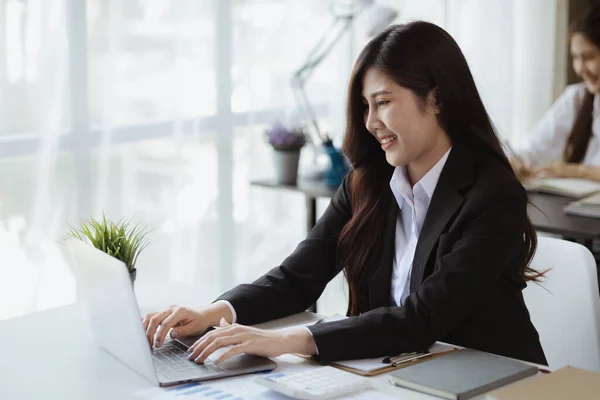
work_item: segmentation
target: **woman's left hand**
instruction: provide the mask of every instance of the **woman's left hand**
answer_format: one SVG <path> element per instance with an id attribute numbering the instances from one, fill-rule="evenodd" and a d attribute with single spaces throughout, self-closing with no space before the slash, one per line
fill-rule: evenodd
<path id="1" fill-rule="evenodd" d="M 245 353 L 267 357 L 276 357 L 288 353 L 297 353 L 309 355 L 316 354 L 316 345 L 311 334 L 304 327 L 294 327 L 277 330 L 267 330 L 236 324 L 229 325 L 223 318 L 219 327 L 205 335 L 191 346 L 187 351 L 192 354 L 187 358 L 201 364 L 215 351 L 223 347 L 232 346 L 223 353 L 215 363 L 220 363 L 237 354 Z"/>
<path id="2" fill-rule="evenodd" d="M 563 177 L 576 178 L 580 176 L 580 164 L 572 163 L 557 162 L 538 167 L 533 170 L 533 176 L 538 178 L 551 177 Z"/>

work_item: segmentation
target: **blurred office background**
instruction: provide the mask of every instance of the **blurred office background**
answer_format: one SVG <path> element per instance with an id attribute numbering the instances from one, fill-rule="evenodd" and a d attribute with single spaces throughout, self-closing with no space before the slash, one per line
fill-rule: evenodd
<path id="1" fill-rule="evenodd" d="M 271 150 L 263 139 L 264 129 L 276 119 L 292 118 L 296 107 L 289 82 L 292 75 L 333 20 L 330 1 L 317 0 L 0 0 L 0 320 L 76 301 L 76 287 L 68 256 L 60 240 L 69 225 L 89 216 L 132 217 L 150 227 L 150 246 L 139 256 L 136 288 L 161 296 L 160 285 L 172 284 L 197 295 L 197 302 L 207 302 L 236 283 L 249 281 L 280 263 L 305 235 L 305 212 L 303 195 L 251 187 L 250 179 L 273 176 Z M 448 30 L 462 47 L 485 102 L 502 137 L 513 142 L 524 137 L 569 81 L 567 25 L 574 4 L 581 8 L 584 1 L 546 0 L 388 0 L 377 2 L 397 9 L 396 24 L 415 19 L 432 21 Z M 340 143 L 344 125 L 345 86 L 355 57 L 367 40 L 358 25 L 343 37 L 307 83 L 307 91 L 322 126 Z M 319 303 L 323 312 L 345 312 L 344 285 L 337 279 Z M 310 148 L 304 148 L 300 168 L 312 162 Z M 319 213 L 327 206 L 327 199 L 319 202 Z"/>

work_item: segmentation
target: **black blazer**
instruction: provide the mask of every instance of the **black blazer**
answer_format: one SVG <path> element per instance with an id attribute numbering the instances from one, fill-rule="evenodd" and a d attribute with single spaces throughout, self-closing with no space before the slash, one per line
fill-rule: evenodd
<path id="1" fill-rule="evenodd" d="M 369 311 L 346 320 L 320 324 L 309 328 L 314 337 L 322 361 L 378 357 L 426 349 L 437 340 L 541 364 L 547 364 L 537 331 L 532 324 L 521 292 L 527 286 L 518 273 L 524 248 L 522 233 L 527 214 L 527 196 L 523 187 L 499 160 L 486 151 L 467 148 L 455 144 L 442 171 L 421 230 L 413 262 L 409 295 L 401 307 L 393 306 L 390 294 L 394 252 L 396 218 L 399 209 L 395 200 L 390 205 L 381 254 L 374 261 L 369 289 Z M 345 179 L 325 212 L 308 236 L 284 262 L 251 284 L 241 284 L 218 298 L 228 300 L 236 310 L 238 323 L 254 324 L 303 311 L 316 301 L 329 281 L 335 276 L 337 237 L 352 215 L 349 180 Z"/>

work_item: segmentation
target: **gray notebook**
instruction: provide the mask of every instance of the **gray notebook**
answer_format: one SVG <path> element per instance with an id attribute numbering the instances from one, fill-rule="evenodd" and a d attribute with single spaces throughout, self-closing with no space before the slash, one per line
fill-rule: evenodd
<path id="1" fill-rule="evenodd" d="M 401 369 L 390 373 L 390 379 L 393 384 L 447 399 L 461 400 L 470 398 L 532 375 L 537 374 L 538 368 L 524 363 L 488 353 L 470 349 L 459 350 L 423 363 Z"/>

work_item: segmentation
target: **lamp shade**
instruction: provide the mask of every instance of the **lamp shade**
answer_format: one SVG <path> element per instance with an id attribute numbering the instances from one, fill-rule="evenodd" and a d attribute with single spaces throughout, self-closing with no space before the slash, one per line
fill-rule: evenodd
<path id="1" fill-rule="evenodd" d="M 393 8 L 386 6 L 373 3 L 363 11 L 360 14 L 357 21 L 360 26 L 361 30 L 365 32 L 365 36 L 372 37 L 381 32 L 392 23 L 399 13 Z"/>

